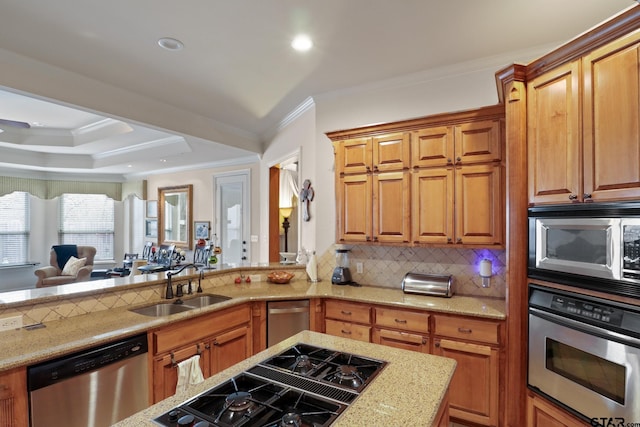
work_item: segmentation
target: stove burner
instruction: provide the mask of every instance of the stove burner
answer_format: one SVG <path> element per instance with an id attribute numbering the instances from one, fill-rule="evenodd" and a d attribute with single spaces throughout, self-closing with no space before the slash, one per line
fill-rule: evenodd
<path id="1" fill-rule="evenodd" d="M 230 394 L 225 398 L 226 405 L 228 410 L 233 411 L 244 411 L 251 407 L 253 403 L 251 400 L 251 393 L 247 392 L 238 391 Z"/>
<path id="2" fill-rule="evenodd" d="M 336 383 L 354 388 L 358 388 L 362 385 L 364 380 L 361 375 L 356 366 L 348 365 L 339 365 L 336 370 L 331 377 L 330 381 Z"/>
<path id="3" fill-rule="evenodd" d="M 297 413 L 293 412 L 289 412 L 289 413 L 284 414 L 281 420 L 279 425 L 282 427 L 287 427 L 291 426 L 296 427 L 300 427 L 303 425 L 302 422 L 302 417 Z"/>
<path id="4" fill-rule="evenodd" d="M 304 374 L 310 371 L 313 367 L 313 365 L 308 355 L 300 355 L 296 357 L 296 362 L 295 362 L 293 370 L 301 373 Z"/>

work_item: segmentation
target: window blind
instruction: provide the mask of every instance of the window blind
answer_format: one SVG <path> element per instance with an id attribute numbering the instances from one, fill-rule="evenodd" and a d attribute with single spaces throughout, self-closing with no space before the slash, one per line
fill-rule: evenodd
<path id="1" fill-rule="evenodd" d="M 59 238 L 60 244 L 73 244 L 81 246 L 92 246 L 96 248 L 95 260 L 114 260 L 114 231 L 115 225 L 114 200 L 105 195 L 97 194 L 63 194 L 60 198 L 60 213 Z"/>
<path id="2" fill-rule="evenodd" d="M 23 264 L 28 262 L 28 248 L 30 225 L 30 206 L 28 193 L 24 192 L 15 192 L 0 197 L 0 265 Z"/>

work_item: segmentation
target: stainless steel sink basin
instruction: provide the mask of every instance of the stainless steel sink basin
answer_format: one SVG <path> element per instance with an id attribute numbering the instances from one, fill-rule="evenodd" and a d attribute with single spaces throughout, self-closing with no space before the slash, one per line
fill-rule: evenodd
<path id="1" fill-rule="evenodd" d="M 161 303 L 153 305 L 129 310 L 130 311 L 139 314 L 147 316 L 155 317 L 159 317 L 166 316 L 191 310 L 195 307 L 191 306 L 181 305 L 170 303 Z"/>
<path id="2" fill-rule="evenodd" d="M 207 306 L 229 300 L 232 298 L 226 296 L 213 294 L 206 294 L 193 298 L 185 299 L 183 305 L 188 307 L 199 308 Z"/>

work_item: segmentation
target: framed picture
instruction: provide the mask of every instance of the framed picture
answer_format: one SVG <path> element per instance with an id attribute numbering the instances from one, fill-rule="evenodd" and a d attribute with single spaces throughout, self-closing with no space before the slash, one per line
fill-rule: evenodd
<path id="1" fill-rule="evenodd" d="M 194 235 L 196 240 L 201 239 L 209 239 L 209 235 L 210 223 L 209 221 L 195 221 L 194 224 L 194 231 L 195 229 Z"/>
<path id="2" fill-rule="evenodd" d="M 156 238 L 158 229 L 157 219 L 146 219 L 145 222 L 145 236 L 148 238 Z"/>
<path id="3" fill-rule="evenodd" d="M 158 201 L 154 200 L 148 200 L 146 206 L 146 217 L 149 218 L 157 218 Z"/>

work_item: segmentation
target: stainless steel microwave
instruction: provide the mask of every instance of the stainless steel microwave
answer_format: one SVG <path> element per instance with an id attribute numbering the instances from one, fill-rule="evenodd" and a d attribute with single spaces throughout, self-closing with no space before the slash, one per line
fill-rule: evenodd
<path id="1" fill-rule="evenodd" d="M 528 273 L 529 277 L 581 287 L 607 293 L 640 297 L 640 204 L 635 203 L 613 204 L 588 204 L 529 208 L 529 240 Z"/>

